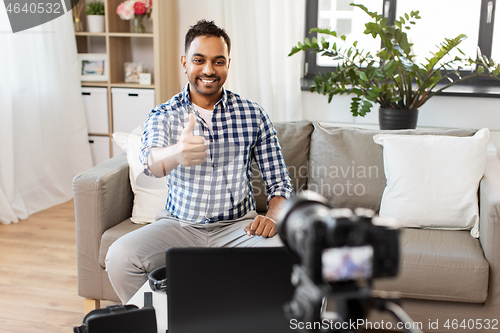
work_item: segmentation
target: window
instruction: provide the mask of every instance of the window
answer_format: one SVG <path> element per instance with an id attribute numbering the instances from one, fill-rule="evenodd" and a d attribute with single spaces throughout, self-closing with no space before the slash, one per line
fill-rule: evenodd
<path id="1" fill-rule="evenodd" d="M 496 0 L 421 0 L 417 2 L 410 0 L 359 0 L 355 3 L 363 4 L 371 11 L 376 11 L 389 18 L 389 23 L 393 23 L 395 19 L 413 10 L 419 10 L 421 18 L 412 29 L 407 32 L 410 42 L 414 43 L 413 49 L 415 54 L 420 57 L 416 59 L 417 63 L 423 62 L 430 52 L 436 50 L 436 46 L 447 38 L 453 38 L 462 33 L 468 36 L 460 45 L 460 49 L 468 56 L 474 56 L 479 48 L 483 54 L 500 62 L 500 20 L 495 27 L 494 22 L 495 16 L 500 19 L 500 8 L 496 6 Z M 368 51 L 377 51 L 381 43 L 368 35 L 363 34 L 365 24 L 370 18 L 358 8 L 350 6 L 351 0 L 307 0 L 306 25 L 306 36 L 310 38 L 317 37 L 309 33 L 310 29 L 317 27 L 324 28 L 331 28 L 347 36 L 347 41 L 359 41 L 358 45 Z M 332 60 L 309 51 L 306 55 L 305 78 L 310 79 L 318 72 L 334 70 L 336 63 Z M 464 84 L 500 86 L 500 82 L 486 78 L 474 78 L 464 82 Z M 470 69 L 462 73 L 467 75 Z M 320 38 L 326 36 L 316 36 Z"/>
<path id="2" fill-rule="evenodd" d="M 353 0 L 320 0 L 318 4 L 318 27 L 323 28 L 334 28 L 339 34 L 348 36 L 346 42 L 351 43 L 357 40 L 364 49 L 373 53 L 380 47 L 380 40 L 374 39 L 369 35 L 363 34 L 365 23 L 369 22 L 370 17 L 360 10 L 349 5 Z M 321 57 L 318 53 L 316 60 L 317 65 L 321 67 L 327 67 L 336 66 L 337 62 L 328 57 Z M 365 6 L 372 11 L 378 11 L 377 4 L 380 1 L 367 0 L 356 2 Z M 324 38 L 333 42 L 333 37 L 325 35 L 320 35 L 319 38 Z"/>
<path id="3" fill-rule="evenodd" d="M 413 51 L 418 57 L 415 59 L 417 63 L 421 63 L 425 61 L 425 57 L 429 57 L 431 51 L 436 51 L 436 46 L 447 38 L 453 38 L 461 34 L 467 34 L 467 39 L 463 40 L 459 47 L 466 55 L 471 56 L 475 55 L 477 51 L 480 17 L 480 0 L 472 1 L 464 1 L 472 4 L 476 3 L 477 6 L 470 5 L 466 6 L 459 5 L 457 0 L 420 0 L 417 2 L 409 0 L 398 0 L 396 8 L 396 17 L 399 17 L 414 10 L 420 10 L 421 20 L 416 20 L 416 24 L 407 32 L 410 42 L 414 43 Z"/>
<path id="4" fill-rule="evenodd" d="M 488 3 L 486 9 L 487 14 L 486 15 L 486 22 L 491 22 L 491 25 L 493 25 L 491 38 L 492 42 L 492 46 L 491 57 L 496 60 L 500 59 L 500 6 L 496 6 L 496 9 L 493 16 L 489 13 L 493 12 L 494 5 L 493 1 L 489 1 L 493 4 Z M 492 24 L 495 17 L 499 18 L 496 25 Z"/>

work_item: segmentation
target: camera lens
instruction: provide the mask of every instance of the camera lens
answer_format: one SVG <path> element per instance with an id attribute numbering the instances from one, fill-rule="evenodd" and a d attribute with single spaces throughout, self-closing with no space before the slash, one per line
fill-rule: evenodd
<path id="1" fill-rule="evenodd" d="M 293 252 L 301 257 L 303 257 L 311 246 L 309 243 L 313 237 L 309 233 L 317 231 L 310 226 L 316 222 L 329 223 L 336 223 L 330 214 L 330 209 L 325 198 L 315 192 L 309 191 L 304 191 L 286 202 L 278 217 L 278 228 L 279 234 L 284 244 Z"/>

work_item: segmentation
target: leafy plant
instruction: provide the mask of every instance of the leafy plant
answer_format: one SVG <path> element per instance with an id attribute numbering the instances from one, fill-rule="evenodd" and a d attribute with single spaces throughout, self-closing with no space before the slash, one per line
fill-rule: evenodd
<path id="1" fill-rule="evenodd" d="M 423 63 L 418 64 L 414 60 L 416 56 L 412 52 L 412 46 L 404 29 L 409 31 L 419 18 L 419 11 L 413 11 L 396 20 L 393 25 L 388 25 L 388 19 L 375 12 L 371 12 L 363 5 L 350 3 L 359 8 L 371 17 L 373 21 L 366 23 L 364 34 L 381 39 L 381 48 L 374 55 L 361 49 L 356 41 L 351 44 L 347 43 L 346 36 L 329 29 L 313 28 L 310 32 L 334 36 L 335 43 L 331 43 L 322 38 L 320 42 L 316 37 L 311 40 L 307 37 L 304 44 L 300 43 L 291 50 L 290 55 L 309 50 L 340 61 L 335 71 L 317 74 L 313 79 L 314 85 L 311 90 L 327 96 L 329 104 L 334 95 L 352 93 L 351 111 L 354 116 L 365 116 L 376 102 L 383 108 L 405 110 L 416 110 L 432 97 L 453 85 L 473 77 L 486 76 L 499 80 L 500 66 L 494 61 L 479 53 L 477 59 L 466 56 L 458 47 L 466 36 L 461 34 L 454 38 L 445 40 L 437 46 L 437 51 Z M 476 71 L 471 70 L 470 76 L 462 76 L 460 72 L 465 66 L 476 66 Z M 453 56 L 449 53 L 456 49 L 460 56 Z M 438 83 L 447 82 L 442 86 L 437 87 Z"/>
<path id="2" fill-rule="evenodd" d="M 87 15 L 104 15 L 105 13 L 105 9 L 104 4 L 102 1 L 94 0 L 87 3 L 86 12 Z"/>

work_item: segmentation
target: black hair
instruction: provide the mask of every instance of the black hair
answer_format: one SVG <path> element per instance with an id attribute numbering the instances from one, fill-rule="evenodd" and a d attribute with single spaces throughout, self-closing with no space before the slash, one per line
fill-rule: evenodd
<path id="1" fill-rule="evenodd" d="M 204 19 L 198 21 L 195 25 L 191 26 L 186 34 L 185 39 L 185 52 L 186 54 L 192 42 L 196 37 L 203 36 L 209 36 L 222 37 L 224 40 L 228 48 L 228 55 L 230 52 L 231 46 L 231 42 L 229 37 L 225 30 L 219 27 L 212 21 L 208 21 Z"/>

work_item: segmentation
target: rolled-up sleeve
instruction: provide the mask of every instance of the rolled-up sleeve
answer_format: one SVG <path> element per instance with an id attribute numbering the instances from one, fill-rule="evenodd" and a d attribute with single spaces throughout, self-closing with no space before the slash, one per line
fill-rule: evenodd
<path id="1" fill-rule="evenodd" d="M 283 157 L 281 148 L 278 141 L 277 134 L 267 114 L 261 109 L 261 114 L 260 135 L 256 143 L 254 150 L 254 157 L 264 180 L 268 197 L 267 204 L 274 196 L 280 196 L 288 199 L 292 197 L 294 193 L 293 186 Z"/>
<path id="2" fill-rule="evenodd" d="M 152 148 L 162 147 L 166 147 L 170 145 L 170 126 L 167 114 L 163 108 L 160 106 L 152 110 L 147 121 L 145 122 L 143 134 L 141 140 L 141 149 L 140 160 L 143 166 L 143 172 L 149 176 L 155 176 L 149 169 L 147 161 L 149 153 Z"/>

